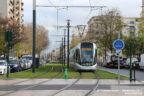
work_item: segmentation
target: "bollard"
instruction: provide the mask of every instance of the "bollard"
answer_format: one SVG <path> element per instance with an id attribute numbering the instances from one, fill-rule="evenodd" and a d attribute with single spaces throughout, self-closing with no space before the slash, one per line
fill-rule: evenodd
<path id="1" fill-rule="evenodd" d="M 68 79 L 68 72 L 67 74 L 68 69 L 66 67 L 65 72 L 65 79 Z"/>

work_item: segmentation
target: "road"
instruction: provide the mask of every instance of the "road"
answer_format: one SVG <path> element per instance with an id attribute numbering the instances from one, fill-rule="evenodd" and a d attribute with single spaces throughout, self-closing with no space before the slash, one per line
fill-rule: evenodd
<path id="1" fill-rule="evenodd" d="M 136 70 L 136 80 L 140 81 L 144 81 L 144 71 L 142 71 Z M 117 74 L 117 69 L 115 68 L 109 68 L 103 67 L 99 67 L 97 68 L 108 72 L 109 72 Z M 120 69 L 120 74 L 125 76 L 129 77 L 129 69 Z"/>
<path id="2" fill-rule="evenodd" d="M 42 82 L 46 80 L 48 81 L 48 79 L 27 79 L 29 80 L 21 79 L 12 79 L 8 80 L 0 79 L 0 96 L 86 96 L 85 94 L 89 92 L 93 88 L 96 81 L 95 79 L 82 79 L 75 84 L 71 87 L 55 95 L 51 95 L 53 94 L 59 90 L 70 84 L 76 80 L 74 79 L 66 79 L 68 80 L 62 79 L 54 79 L 48 82 L 42 83 L 40 85 L 40 82 Z M 127 80 L 121 80 L 121 84 L 119 87 L 117 84 L 117 80 L 108 79 L 106 80 L 102 79 L 99 83 L 98 89 L 94 91 L 95 92 L 91 95 L 89 96 L 144 96 L 144 89 L 143 85 L 144 83 L 140 82 L 135 82 L 136 86 L 131 85 L 131 83 Z"/>

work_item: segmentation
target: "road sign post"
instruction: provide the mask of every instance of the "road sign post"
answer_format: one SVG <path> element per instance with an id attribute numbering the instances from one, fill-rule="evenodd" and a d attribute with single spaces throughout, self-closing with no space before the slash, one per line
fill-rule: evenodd
<path id="1" fill-rule="evenodd" d="M 120 60 L 119 56 L 121 51 L 124 47 L 124 42 L 121 40 L 120 39 L 116 40 L 113 44 L 114 47 L 118 52 L 119 50 L 118 55 L 118 86 L 120 83 Z"/>

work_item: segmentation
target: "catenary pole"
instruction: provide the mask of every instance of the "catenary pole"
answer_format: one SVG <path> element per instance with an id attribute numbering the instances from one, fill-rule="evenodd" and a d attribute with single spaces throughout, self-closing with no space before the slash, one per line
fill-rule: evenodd
<path id="1" fill-rule="evenodd" d="M 35 73 L 35 62 L 36 64 L 35 60 L 36 48 L 36 0 L 33 0 L 33 47 L 32 54 L 33 60 L 32 69 L 32 73 Z"/>
<path id="2" fill-rule="evenodd" d="M 63 51 L 64 47 L 63 49 L 64 44 L 64 40 L 63 39 L 65 38 L 62 38 L 62 67 L 64 64 L 64 54 L 63 56 L 64 52 L 63 53 L 64 49 Z"/>
<path id="3" fill-rule="evenodd" d="M 65 48 L 66 44 L 65 43 L 66 39 L 65 41 L 66 37 L 65 39 L 66 33 L 66 29 L 64 29 L 64 67 L 65 65 L 65 57 L 66 59 Z"/>
<path id="4" fill-rule="evenodd" d="M 68 18 L 67 23 L 67 66 L 69 69 L 69 33 L 70 29 L 69 31 L 70 27 L 70 20 Z"/>

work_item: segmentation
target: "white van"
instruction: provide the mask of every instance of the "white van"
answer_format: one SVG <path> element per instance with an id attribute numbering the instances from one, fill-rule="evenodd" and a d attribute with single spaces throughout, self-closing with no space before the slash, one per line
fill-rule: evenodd
<path id="1" fill-rule="evenodd" d="M 0 60 L 0 74 L 6 74 L 7 72 L 7 62 L 4 60 Z"/>
<path id="2" fill-rule="evenodd" d="M 143 53 L 140 57 L 140 64 L 139 62 L 140 69 L 144 69 L 144 55 Z"/>
<path id="3" fill-rule="evenodd" d="M 124 67 L 129 68 L 130 66 L 130 59 L 129 57 L 126 61 L 126 63 L 124 63 Z M 138 62 L 138 59 L 136 58 L 131 58 L 131 62 L 133 65 L 134 62 Z"/>
<path id="4" fill-rule="evenodd" d="M 31 68 L 32 66 L 32 55 L 25 55 L 21 57 L 23 58 L 21 59 L 25 59 L 27 64 L 27 68 Z"/>

